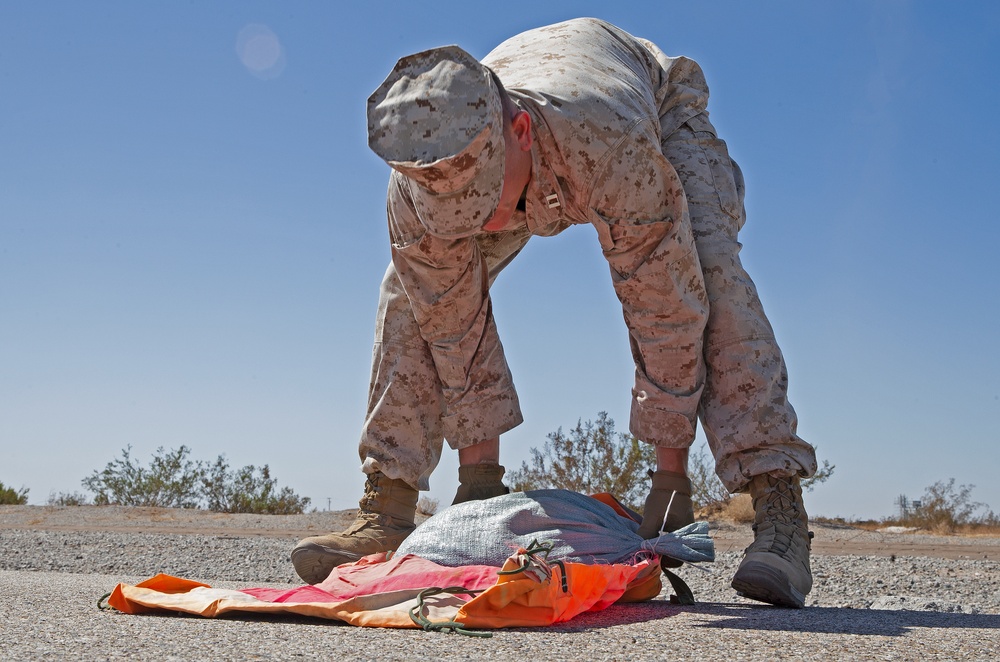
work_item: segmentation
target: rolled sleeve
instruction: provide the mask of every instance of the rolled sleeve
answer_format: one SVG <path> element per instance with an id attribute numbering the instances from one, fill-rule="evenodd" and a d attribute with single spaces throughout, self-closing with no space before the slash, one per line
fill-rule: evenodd
<path id="1" fill-rule="evenodd" d="M 621 301 L 636 369 L 630 430 L 636 437 L 664 447 L 685 447 L 693 441 L 699 400 L 705 383 L 703 336 L 708 316 L 708 302 L 698 255 L 695 248 L 685 196 L 677 174 L 660 152 L 654 128 L 642 126 L 608 163 L 594 191 L 595 224 L 610 268 L 615 291 Z"/>
<path id="2" fill-rule="evenodd" d="M 450 445 L 459 448 L 495 437 L 519 424 L 522 420 L 518 400 L 493 317 L 488 285 L 488 268 L 474 238 L 453 239 L 438 237 L 427 232 L 400 187 L 390 187 L 388 207 L 392 259 L 423 339 L 428 345 L 442 386 L 445 403 L 444 433 Z"/>

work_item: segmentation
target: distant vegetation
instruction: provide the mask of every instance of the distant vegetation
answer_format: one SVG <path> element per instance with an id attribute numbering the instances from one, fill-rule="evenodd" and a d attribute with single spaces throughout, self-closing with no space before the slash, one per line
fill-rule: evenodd
<path id="1" fill-rule="evenodd" d="M 307 497 L 300 497 L 288 486 L 279 490 L 275 479 L 271 477 L 268 465 L 259 468 L 249 465 L 237 470 L 231 470 L 224 456 L 220 455 L 213 464 L 189 459 L 190 448 L 183 446 L 167 451 L 159 447 L 147 467 L 131 457 L 131 446 L 122 450 L 122 456 L 108 463 L 103 470 L 94 472 L 82 481 L 83 486 L 94 495 L 94 505 L 117 505 L 185 508 L 203 508 L 218 512 L 234 513 L 297 514 L 304 512 L 312 501 Z M 82 495 L 61 494 L 49 499 L 59 505 L 77 505 Z"/>
<path id="2" fill-rule="evenodd" d="M 641 513 L 650 485 L 647 470 L 656 466 L 655 449 L 651 444 L 643 443 L 630 434 L 616 432 L 614 420 L 605 412 L 600 412 L 596 421 L 579 422 L 566 434 L 561 428 L 549 434 L 543 448 L 530 448 L 531 459 L 508 476 L 513 490 L 560 488 L 585 493 L 609 492 L 631 508 Z M 689 475 L 692 482 L 692 497 L 695 507 L 713 513 L 726 509 L 736 499 L 738 510 L 745 510 L 740 497 L 729 492 L 715 473 L 715 460 L 703 445 L 691 451 L 689 459 Z M 835 466 L 824 460 L 814 477 L 802 480 L 802 488 L 809 492 L 814 486 L 827 480 L 834 474 Z"/>
<path id="3" fill-rule="evenodd" d="M 641 442 L 630 434 L 616 432 L 614 420 L 605 412 L 600 412 L 596 421 L 579 422 L 566 434 L 560 429 L 548 435 L 543 447 L 530 449 L 531 459 L 509 475 L 511 489 L 517 491 L 552 488 L 568 489 L 586 494 L 608 492 L 632 509 L 641 512 L 651 482 L 646 471 L 655 465 L 655 451 L 652 445 Z"/>
<path id="4" fill-rule="evenodd" d="M 909 502 L 905 497 L 901 497 L 896 504 L 901 508 L 898 523 L 904 526 L 912 526 L 938 533 L 952 533 L 962 530 L 972 530 L 985 527 L 993 528 L 1000 527 L 1000 518 L 986 504 L 972 501 L 971 495 L 975 485 L 956 485 L 956 479 L 952 478 L 947 481 L 939 481 L 926 488 L 920 500 Z"/>
<path id="5" fill-rule="evenodd" d="M 90 499 L 87 495 L 80 492 L 67 493 L 63 492 L 57 493 L 51 492 L 47 500 L 47 505 L 54 506 L 81 506 L 90 504 Z"/>
<path id="6" fill-rule="evenodd" d="M 19 490 L 14 489 L 6 486 L 0 481 L 0 505 L 23 505 L 27 503 L 27 497 L 29 490 L 23 487 Z"/>
<path id="7" fill-rule="evenodd" d="M 689 458 L 689 473 L 692 484 L 692 499 L 696 508 L 707 509 L 712 512 L 726 508 L 733 500 L 742 500 L 743 495 L 733 494 L 724 486 L 715 472 L 715 461 L 711 454 L 707 452 L 706 444 L 702 444 L 698 449 L 692 449 Z M 813 490 L 816 485 L 823 483 L 830 479 L 834 473 L 836 466 L 823 459 L 813 476 L 801 479 L 801 486 L 804 491 L 809 492 Z"/>
<path id="8" fill-rule="evenodd" d="M 287 487 L 279 489 L 267 465 L 259 468 L 249 465 L 233 471 L 222 454 L 212 463 L 189 459 L 190 448 L 183 446 L 175 450 L 157 449 L 147 467 L 131 457 L 131 447 L 122 450 L 121 456 L 81 481 L 93 497 L 79 492 L 50 494 L 47 504 L 60 506 L 99 505 L 155 506 L 204 509 L 232 513 L 298 514 L 306 511 L 312 501 Z M 572 430 L 551 432 L 542 449 L 531 448 L 531 460 L 509 475 L 509 482 L 513 490 L 559 487 L 585 493 L 608 491 L 635 510 L 640 510 L 649 487 L 647 468 L 655 466 L 654 448 L 629 434 L 616 432 L 614 421 L 602 411 L 596 421 L 579 422 Z M 928 486 L 919 500 L 898 499 L 899 515 L 875 521 L 821 517 L 813 519 L 844 523 L 871 529 L 894 525 L 918 528 L 939 534 L 970 533 L 1000 534 L 1000 517 L 986 505 L 972 500 L 973 485 L 958 485 L 954 478 Z M 750 523 L 754 516 L 748 495 L 731 495 L 715 474 L 714 460 L 704 445 L 691 451 L 689 469 L 698 517 Z M 26 505 L 29 488 L 12 489 L 0 482 L 0 505 Z M 806 491 L 832 477 L 835 467 L 825 460 L 814 477 L 801 481 Z M 424 496 L 418 504 L 419 513 L 430 516 L 438 510 L 438 502 Z"/>
<path id="9" fill-rule="evenodd" d="M 439 500 L 430 498 L 431 497 L 423 496 L 418 499 L 416 510 L 417 514 L 423 515 L 429 517 L 434 515 L 437 511 L 439 507 Z"/>

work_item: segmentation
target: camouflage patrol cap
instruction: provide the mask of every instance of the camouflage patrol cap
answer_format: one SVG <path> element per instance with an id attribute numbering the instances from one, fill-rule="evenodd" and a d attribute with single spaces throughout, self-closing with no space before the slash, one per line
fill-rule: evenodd
<path id="1" fill-rule="evenodd" d="M 399 60 L 387 78 L 367 100 L 369 147 L 404 177 L 419 218 L 433 235 L 458 238 L 473 235 L 489 220 L 498 205 L 503 182 L 505 158 L 501 99 L 489 69 L 458 46 L 445 46 L 406 56 Z"/>

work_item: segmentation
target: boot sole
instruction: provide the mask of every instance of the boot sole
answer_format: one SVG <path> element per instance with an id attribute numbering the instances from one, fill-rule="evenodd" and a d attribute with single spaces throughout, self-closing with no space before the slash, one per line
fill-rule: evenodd
<path id="1" fill-rule="evenodd" d="M 330 549 L 314 543 L 302 543 L 293 549 L 291 553 L 291 560 L 297 574 L 305 581 L 310 584 L 318 584 L 325 580 L 336 566 L 348 563 L 352 563 L 360 559 L 362 555 L 339 550 L 335 552 Z"/>
<path id="2" fill-rule="evenodd" d="M 785 575 L 762 563 L 746 562 L 738 570 L 732 581 L 731 586 L 743 597 L 779 606 L 799 609 L 805 606 L 805 595 L 794 587 Z"/>

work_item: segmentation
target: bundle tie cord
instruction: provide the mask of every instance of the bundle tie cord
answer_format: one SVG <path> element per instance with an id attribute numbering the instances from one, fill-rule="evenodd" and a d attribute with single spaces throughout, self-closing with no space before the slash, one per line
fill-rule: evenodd
<path id="1" fill-rule="evenodd" d="M 109 592 L 100 597 L 97 603 L 97 607 L 101 610 L 111 610 L 114 608 L 105 601 L 113 594 Z"/>
<path id="2" fill-rule="evenodd" d="M 491 638 L 493 633 L 468 630 L 465 625 L 453 620 L 449 620 L 434 622 L 430 621 L 423 613 L 425 598 L 441 593 L 454 594 L 466 594 L 474 597 L 479 591 L 473 591 L 461 586 L 451 587 L 433 587 L 422 590 L 417 596 L 417 603 L 409 611 L 410 619 L 425 631 L 453 633 L 482 638 Z"/>
<path id="3" fill-rule="evenodd" d="M 561 560 L 548 561 L 548 556 L 554 547 L 552 542 L 541 543 L 535 538 L 522 555 L 526 557 L 520 567 L 506 571 L 502 570 L 498 571 L 498 575 L 509 575 L 524 572 L 530 565 L 530 560 L 535 560 L 544 566 L 555 565 L 559 567 L 561 571 L 560 576 L 561 588 L 564 593 L 568 593 L 568 583 L 565 563 Z M 542 554 L 542 560 L 536 559 L 538 554 Z"/>

